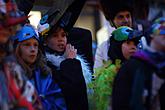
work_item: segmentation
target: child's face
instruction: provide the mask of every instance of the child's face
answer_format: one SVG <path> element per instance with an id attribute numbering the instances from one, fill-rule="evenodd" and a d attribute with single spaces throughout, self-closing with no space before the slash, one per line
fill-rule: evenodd
<path id="1" fill-rule="evenodd" d="M 34 38 L 32 38 L 21 42 L 20 45 L 20 47 L 21 57 L 26 64 L 30 65 L 34 63 L 36 61 L 38 52 L 38 45 L 39 47 L 38 41 Z"/>
<path id="2" fill-rule="evenodd" d="M 52 49 L 56 51 L 61 52 L 65 51 L 66 46 L 67 42 L 66 34 L 64 30 L 62 28 L 58 28 L 56 32 L 55 32 L 48 38 L 47 42 L 47 46 Z"/>
<path id="3" fill-rule="evenodd" d="M 0 44 L 5 44 L 8 40 L 10 36 L 10 34 L 11 34 L 9 29 L 5 28 L 1 28 L 0 31 Z"/>
<path id="4" fill-rule="evenodd" d="M 129 57 L 131 56 L 135 53 L 137 49 L 135 43 L 132 41 L 125 41 L 122 45 L 122 50 L 123 56 L 127 59 L 131 58 Z"/>

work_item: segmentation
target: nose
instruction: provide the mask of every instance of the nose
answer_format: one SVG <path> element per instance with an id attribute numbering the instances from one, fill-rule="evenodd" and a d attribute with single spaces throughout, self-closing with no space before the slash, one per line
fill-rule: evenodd
<path id="1" fill-rule="evenodd" d="M 127 22 L 129 21 L 129 18 L 125 16 L 124 17 L 124 21 Z"/>
<path id="2" fill-rule="evenodd" d="M 131 43 L 130 41 L 130 46 L 132 50 L 136 50 L 137 48 L 136 44 L 132 41 Z"/>
<path id="3" fill-rule="evenodd" d="M 58 37 L 58 42 L 62 42 L 63 41 L 63 37 L 59 36 Z"/>
<path id="4" fill-rule="evenodd" d="M 133 46 L 132 44 L 131 49 L 136 51 L 137 49 L 137 48 L 134 44 Z"/>
<path id="5" fill-rule="evenodd" d="M 35 52 L 36 49 L 35 46 L 30 46 L 30 50 L 31 52 Z"/>

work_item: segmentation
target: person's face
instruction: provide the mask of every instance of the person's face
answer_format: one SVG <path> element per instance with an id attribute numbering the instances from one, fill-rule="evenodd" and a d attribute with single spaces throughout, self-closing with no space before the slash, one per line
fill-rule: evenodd
<path id="1" fill-rule="evenodd" d="M 1 28 L 0 31 L 0 44 L 4 44 L 7 43 L 8 40 L 11 34 L 10 29 L 6 28 Z"/>
<path id="2" fill-rule="evenodd" d="M 156 50 L 161 51 L 165 51 L 165 35 L 154 35 L 154 38 L 153 36 L 152 42 L 154 42 L 156 46 Z"/>
<path id="3" fill-rule="evenodd" d="M 37 40 L 34 38 L 32 38 L 21 42 L 20 45 L 20 47 L 21 57 L 26 64 L 30 65 L 34 63 L 36 61 L 38 53 L 38 48 L 39 44 Z"/>
<path id="4" fill-rule="evenodd" d="M 55 32 L 50 36 L 49 37 L 47 41 L 47 46 L 52 49 L 56 51 L 61 52 L 65 51 L 66 46 L 67 42 L 66 33 L 62 28 L 58 28 L 56 32 Z"/>
<path id="5" fill-rule="evenodd" d="M 120 11 L 119 14 L 118 12 L 116 16 L 115 16 L 113 21 L 116 27 L 125 26 L 132 27 L 132 20 L 131 13 L 128 11 Z"/>
<path id="6" fill-rule="evenodd" d="M 124 55 L 125 59 L 129 59 L 130 57 L 131 56 L 135 53 L 137 49 L 135 43 L 132 41 L 125 41 L 122 45 L 122 49 L 123 57 Z"/>

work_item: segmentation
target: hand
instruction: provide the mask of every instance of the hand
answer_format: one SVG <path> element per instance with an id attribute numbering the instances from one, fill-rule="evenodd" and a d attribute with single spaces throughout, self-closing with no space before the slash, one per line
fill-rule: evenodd
<path id="1" fill-rule="evenodd" d="M 70 44 L 68 44 L 67 43 L 65 52 L 66 58 L 71 58 L 72 59 L 76 57 L 77 53 L 77 49 L 73 48 L 75 47 Z"/>

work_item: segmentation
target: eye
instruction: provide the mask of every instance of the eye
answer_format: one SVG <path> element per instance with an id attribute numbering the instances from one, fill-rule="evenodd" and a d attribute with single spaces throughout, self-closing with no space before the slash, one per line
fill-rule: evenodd
<path id="1" fill-rule="evenodd" d="M 21 44 L 24 46 L 30 46 L 30 43 L 23 43 L 25 44 Z"/>
<path id="2" fill-rule="evenodd" d="M 62 37 L 66 37 L 66 33 L 62 33 Z"/>
<path id="3" fill-rule="evenodd" d="M 40 46 L 36 43 L 33 45 L 36 47 Z"/>
<path id="4" fill-rule="evenodd" d="M 129 18 L 130 18 L 130 14 L 127 14 L 126 17 Z"/>
<path id="5" fill-rule="evenodd" d="M 129 45 L 130 43 L 131 45 L 131 41 L 128 40 L 128 41 L 125 42 Z"/>
<path id="6" fill-rule="evenodd" d="M 122 19 L 123 17 L 123 15 L 121 15 L 117 16 L 118 19 Z"/>
<path id="7" fill-rule="evenodd" d="M 59 35 L 55 34 L 54 33 L 53 37 L 57 37 Z"/>

